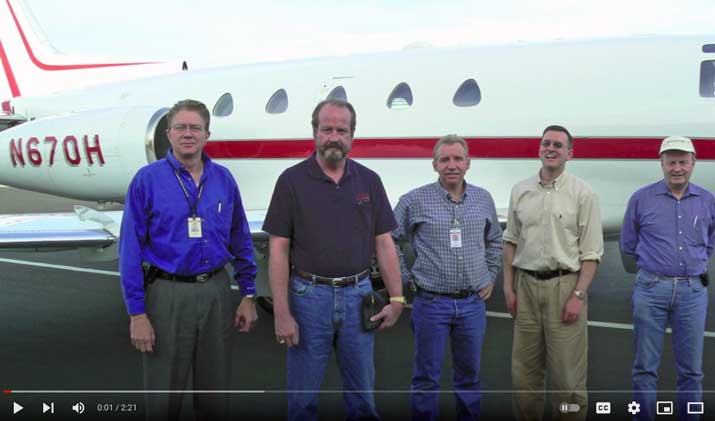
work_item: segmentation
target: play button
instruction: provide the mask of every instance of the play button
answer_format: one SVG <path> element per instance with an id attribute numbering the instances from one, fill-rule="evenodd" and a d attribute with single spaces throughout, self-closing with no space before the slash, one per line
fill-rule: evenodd
<path id="1" fill-rule="evenodd" d="M 13 415 L 16 414 L 24 409 L 24 407 L 19 404 L 15 402 L 13 402 Z"/>

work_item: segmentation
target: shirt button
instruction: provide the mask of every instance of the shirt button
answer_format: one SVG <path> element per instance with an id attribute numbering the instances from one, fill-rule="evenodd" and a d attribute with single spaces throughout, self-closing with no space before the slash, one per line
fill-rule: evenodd
<path id="1" fill-rule="evenodd" d="M 677 217 L 680 219 L 683 217 L 680 215 Z"/>
<path id="2" fill-rule="evenodd" d="M 680 245 L 679 250 L 682 250 L 682 246 L 681 247 Z"/>
<path id="3" fill-rule="evenodd" d="M 680 266 L 683 266 L 683 263 L 680 263 Z"/>
<path id="4" fill-rule="evenodd" d="M 679 231 L 679 234 L 682 234 L 682 231 Z"/>
<path id="5" fill-rule="evenodd" d="M 459 260 L 463 260 L 463 257 L 461 256 L 458 257 Z"/>
<path id="6" fill-rule="evenodd" d="M 209 263 L 209 260 L 204 260 L 204 263 Z"/>

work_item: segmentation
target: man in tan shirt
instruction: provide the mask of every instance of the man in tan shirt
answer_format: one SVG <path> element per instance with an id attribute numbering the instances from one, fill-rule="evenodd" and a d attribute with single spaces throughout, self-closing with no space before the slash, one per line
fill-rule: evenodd
<path id="1" fill-rule="evenodd" d="M 518 420 L 541 420 L 544 408 L 544 395 L 538 392 L 544 389 L 545 374 L 548 373 L 550 396 L 553 417 L 557 419 L 586 419 L 588 399 L 586 387 L 587 369 L 587 302 L 586 291 L 594 276 L 603 251 L 602 225 L 596 196 L 584 181 L 564 171 L 566 163 L 573 155 L 572 136 L 563 126 L 549 126 L 544 130 L 539 151 L 542 166 L 538 174 L 516 184 L 511 193 L 507 225 L 504 235 L 504 253 L 503 257 L 504 291 L 507 307 L 515 321 L 512 357 L 512 377 L 514 412 Z M 572 404 L 567 413 L 561 412 L 560 403 Z"/>

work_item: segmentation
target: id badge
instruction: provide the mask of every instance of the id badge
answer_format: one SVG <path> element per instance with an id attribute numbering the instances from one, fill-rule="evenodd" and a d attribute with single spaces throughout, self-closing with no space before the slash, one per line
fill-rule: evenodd
<path id="1" fill-rule="evenodd" d="M 462 247 L 462 243 L 461 230 L 460 228 L 451 228 L 450 231 L 450 247 L 453 248 L 460 248 Z"/>
<path id="2" fill-rule="evenodd" d="M 201 238 L 202 236 L 201 218 L 197 217 L 196 218 L 188 217 L 188 234 L 189 238 Z"/>

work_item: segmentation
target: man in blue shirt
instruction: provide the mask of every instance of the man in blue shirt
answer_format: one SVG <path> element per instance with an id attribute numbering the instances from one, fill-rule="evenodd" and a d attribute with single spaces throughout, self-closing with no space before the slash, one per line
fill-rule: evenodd
<path id="1" fill-rule="evenodd" d="M 256 267 L 250 233 L 237 184 L 227 169 L 213 162 L 203 151 L 209 135 L 209 113 L 204 103 L 186 99 L 174 105 L 167 115 L 167 135 L 172 148 L 165 159 L 158 160 L 139 170 L 130 185 L 126 197 L 119 246 L 121 281 L 130 320 L 131 343 L 143 354 L 145 390 L 181 391 L 185 389 L 189 374 L 193 374 L 193 390 L 230 390 L 232 327 L 239 327 L 242 332 L 248 332 L 257 318 L 254 302 Z M 147 393 L 146 398 L 146 419 L 178 419 L 183 397 L 181 393 Z M 196 419 L 225 419 L 228 415 L 228 400 L 226 394 L 202 393 L 193 396 Z M 244 298 L 235 310 L 230 295 L 230 280 L 224 266 L 229 262 L 233 265 L 235 279 Z"/>
<path id="2" fill-rule="evenodd" d="M 454 386 L 457 409 L 457 419 L 478 419 L 480 415 L 481 387 L 479 376 L 481 351 L 486 327 L 486 314 L 485 301 L 490 297 L 495 280 L 501 268 L 502 234 L 492 196 L 485 190 L 465 182 L 464 177 L 470 166 L 467 143 L 460 136 L 448 135 L 439 140 L 434 148 L 433 168 L 439 175 L 438 181 L 413 190 L 402 196 L 394 211 L 399 225 L 393 232 L 393 239 L 408 238 L 416 259 L 410 271 L 400 255 L 403 282 L 412 279 L 417 289 L 411 319 L 415 342 L 414 368 L 411 386 L 412 419 L 439 419 L 438 402 L 439 381 L 447 340 L 451 339 L 454 374 Z"/>
<path id="3" fill-rule="evenodd" d="M 635 418 L 652 420 L 655 416 L 658 373 L 666 328 L 670 323 L 677 374 L 677 419 L 698 419 L 698 414 L 688 414 L 688 402 L 702 402 L 702 355 L 707 301 L 707 264 L 715 242 L 715 200 L 711 193 L 689 182 L 695 163 L 695 150 L 690 139 L 678 135 L 663 139 L 660 150 L 661 165 L 664 176 L 663 180 L 639 189 L 630 198 L 624 218 L 621 240 L 621 251 L 626 255 L 635 258 L 638 268 L 632 300 L 633 309 L 635 357 L 632 370 L 634 399 L 641 407 Z"/>
<path id="4" fill-rule="evenodd" d="M 361 305 L 363 297 L 372 291 L 369 273 L 372 256 L 376 255 L 381 273 L 391 297 L 390 303 L 372 318 L 382 320 L 381 329 L 394 325 L 403 309 L 404 302 L 395 247 L 390 234 L 396 225 L 386 193 L 378 175 L 366 167 L 348 158 L 356 125 L 355 111 L 351 104 L 339 100 L 329 99 L 319 103 L 314 110 L 311 122 L 316 150 L 309 158 L 285 170 L 277 181 L 263 228 L 269 235 L 269 279 L 273 294 L 276 341 L 288 347 L 287 362 L 288 420 L 317 420 L 318 394 L 331 353 L 334 348 L 343 383 L 348 419 L 378 419 L 374 398 L 374 331 L 364 331 L 361 322 Z"/>

